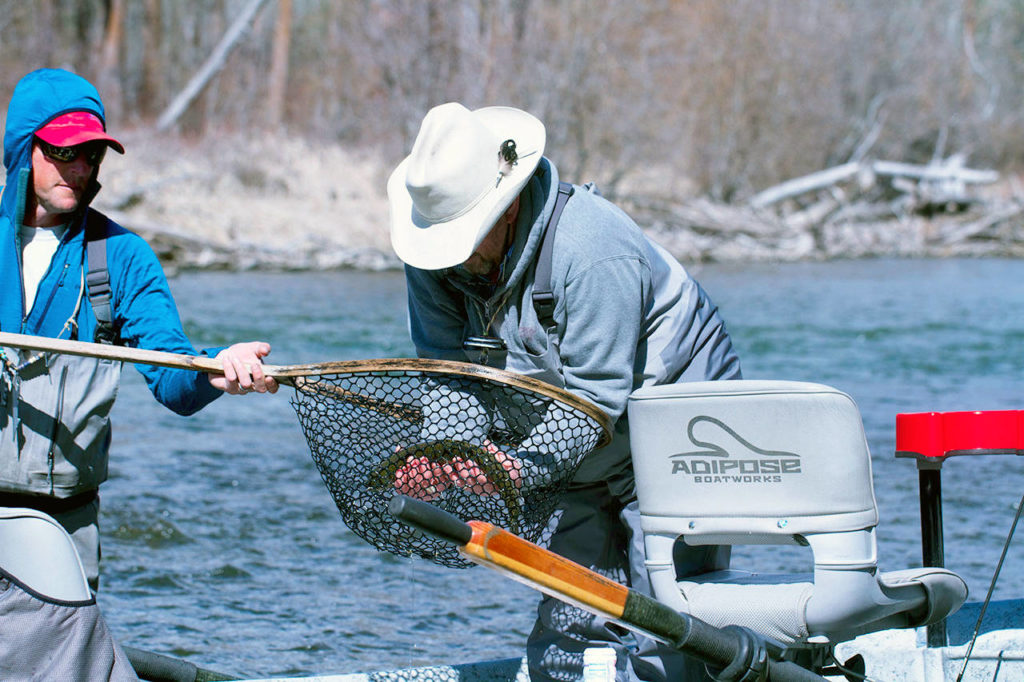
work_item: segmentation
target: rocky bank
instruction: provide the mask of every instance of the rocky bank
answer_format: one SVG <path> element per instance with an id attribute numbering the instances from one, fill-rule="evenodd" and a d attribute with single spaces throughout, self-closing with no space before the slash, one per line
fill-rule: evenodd
<path id="1" fill-rule="evenodd" d="M 200 141 L 153 137 L 149 131 L 136 130 L 121 135 L 127 155 L 108 154 L 100 178 L 104 186 L 94 205 L 149 241 L 168 269 L 281 270 L 353 268 L 380 270 L 400 267 L 389 246 L 385 185 L 390 170 L 399 159 L 383 159 L 337 146 L 278 136 L 210 135 Z M 1015 177 L 980 186 L 962 186 L 956 195 L 937 197 L 923 183 L 857 172 L 771 202 L 728 205 L 702 198 L 670 196 L 649 185 L 621 191 L 615 199 L 648 233 L 684 263 L 821 260 L 841 258 L 987 256 L 1024 257 L 1024 196 Z"/>
<path id="2" fill-rule="evenodd" d="M 330 145 L 317 145 L 298 138 L 270 137 L 210 136 L 198 142 L 176 138 L 154 139 L 149 132 L 131 131 L 118 137 L 126 146 L 126 155 L 108 154 L 101 170 L 102 190 L 93 204 L 112 218 L 147 239 L 169 269 L 325 269 L 342 268 L 385 269 L 399 266 L 389 248 L 385 186 L 388 170 L 379 160 Z"/>

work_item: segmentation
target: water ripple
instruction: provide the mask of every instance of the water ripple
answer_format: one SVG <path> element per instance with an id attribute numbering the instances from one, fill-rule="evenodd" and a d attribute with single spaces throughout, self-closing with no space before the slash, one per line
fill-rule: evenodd
<path id="1" fill-rule="evenodd" d="M 128 366 L 115 413 L 110 478 L 102 494 L 103 576 L 99 600 L 116 635 L 128 645 L 188 658 L 204 667 L 255 676 L 343 672 L 521 656 L 539 595 L 486 569 L 451 570 L 378 552 L 347 529 L 319 477 L 288 402 L 290 388 L 275 395 L 221 399 L 191 418 L 178 417 L 155 403 L 136 372 Z M 887 571 L 921 565 L 917 476 L 913 462 L 893 457 L 895 414 L 913 411 L 1022 408 L 1020 358 L 1024 349 L 1024 262 L 1014 261 L 881 261 L 700 267 L 693 270 L 723 312 L 748 378 L 803 380 L 830 384 L 850 394 L 860 406 L 871 451 L 881 522 L 878 529 L 880 567 Z M 249 338 L 267 339 L 274 347 L 269 362 L 285 364 L 413 355 L 406 326 L 404 281 L 397 273 L 207 273 L 183 275 L 171 282 L 188 331 L 198 345 L 213 346 Z M 962 457 L 947 462 L 943 474 L 946 563 L 968 580 L 973 598 L 985 593 L 1018 500 L 1023 460 L 1013 457 Z M 809 570 L 809 553 L 797 547 L 759 547 L 735 552 L 735 562 L 749 562 L 764 571 Z M 1024 594 L 1024 552 L 1013 546 L 996 598 Z M 251 316 L 252 302 L 259 301 L 258 322 Z"/>

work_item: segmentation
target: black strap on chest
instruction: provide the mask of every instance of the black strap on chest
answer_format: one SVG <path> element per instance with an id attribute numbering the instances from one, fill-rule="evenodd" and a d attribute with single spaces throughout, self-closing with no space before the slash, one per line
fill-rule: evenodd
<path id="1" fill-rule="evenodd" d="M 560 182 L 555 204 L 546 226 L 544 236 L 537 263 L 534 278 L 533 303 L 538 318 L 543 328 L 548 329 L 554 325 L 554 315 L 555 301 L 551 281 L 554 236 L 563 208 L 574 190 L 570 183 Z"/>
<path id="2" fill-rule="evenodd" d="M 89 299 L 97 323 L 94 338 L 96 343 L 114 344 L 118 342 L 119 335 L 113 320 L 110 279 L 107 263 L 106 236 L 106 218 L 96 211 L 88 210 L 86 219 L 85 236 L 88 267 L 86 282 Z"/>

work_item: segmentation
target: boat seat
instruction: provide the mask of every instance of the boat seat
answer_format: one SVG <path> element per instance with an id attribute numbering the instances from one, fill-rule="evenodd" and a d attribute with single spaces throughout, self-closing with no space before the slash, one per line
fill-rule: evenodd
<path id="1" fill-rule="evenodd" d="M 873 487 L 870 455 L 857 405 L 848 395 L 828 386 L 804 382 L 733 380 L 644 387 L 630 395 L 628 411 L 639 508 L 653 593 L 658 600 L 717 626 L 742 625 L 783 645 L 845 641 L 868 631 L 915 627 L 941 620 L 958 609 L 967 597 L 966 582 L 954 573 L 940 568 L 917 568 L 883 573 L 878 570 L 876 536 L 878 514 Z M 793 545 L 809 547 L 813 555 L 813 574 L 771 575 L 719 564 L 696 574 L 683 575 L 673 557 L 677 538 L 689 545 Z"/>
<path id="2" fill-rule="evenodd" d="M 40 511 L 28 508 L 0 507 L 0 569 L 17 580 L 24 586 L 39 594 L 54 600 L 69 602 L 83 602 L 93 599 L 85 572 L 72 539 L 65 529 L 52 517 Z"/>

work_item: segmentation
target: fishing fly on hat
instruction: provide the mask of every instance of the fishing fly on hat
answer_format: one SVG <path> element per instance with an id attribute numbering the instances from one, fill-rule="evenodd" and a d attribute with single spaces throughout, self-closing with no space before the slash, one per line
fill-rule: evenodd
<path id="1" fill-rule="evenodd" d="M 36 136 L 49 144 L 59 147 L 70 147 L 93 141 L 102 141 L 119 153 L 124 154 L 124 147 L 120 142 L 106 133 L 104 123 L 96 114 L 86 111 L 75 111 L 58 116 L 36 131 Z"/>
<path id="2" fill-rule="evenodd" d="M 432 109 L 426 114 L 409 156 L 396 167 L 388 181 L 391 242 L 397 256 L 405 263 L 421 269 L 434 270 L 455 266 L 467 260 L 507 208 L 513 202 L 534 172 L 543 154 L 546 138 L 544 125 L 529 113 L 510 107 L 488 107 L 472 111 L 458 103 L 446 103 Z"/>

